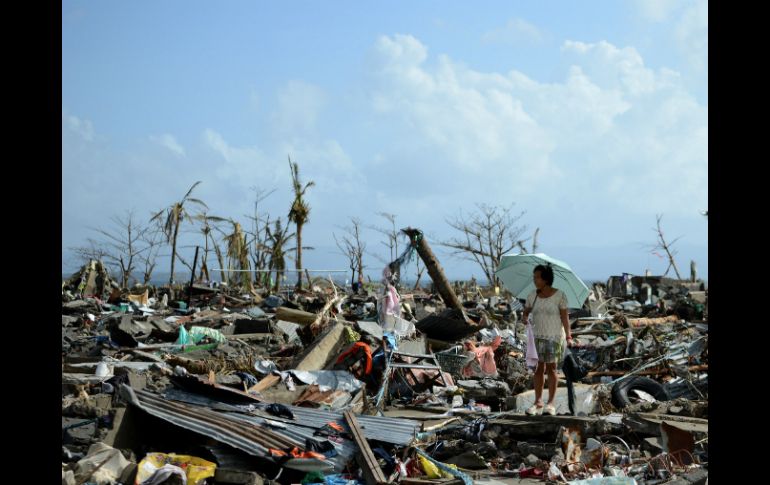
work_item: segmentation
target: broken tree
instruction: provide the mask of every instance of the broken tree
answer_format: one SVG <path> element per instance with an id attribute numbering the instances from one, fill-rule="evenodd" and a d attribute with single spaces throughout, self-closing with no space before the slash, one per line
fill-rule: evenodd
<path id="1" fill-rule="evenodd" d="M 423 234 L 419 229 L 408 228 L 401 231 L 410 238 L 411 244 L 415 247 L 417 252 L 425 264 L 428 272 L 436 287 L 437 291 L 448 307 L 460 310 L 465 317 L 464 308 L 452 288 L 445 276 L 442 268 L 427 242 Z"/>

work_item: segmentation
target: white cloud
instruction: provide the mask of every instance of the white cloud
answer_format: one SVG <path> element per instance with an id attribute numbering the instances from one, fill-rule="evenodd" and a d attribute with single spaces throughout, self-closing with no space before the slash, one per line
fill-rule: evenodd
<path id="1" fill-rule="evenodd" d="M 434 62 L 428 58 L 428 48 L 413 36 L 380 37 L 375 46 L 378 84 L 371 95 L 374 112 L 405 127 L 397 147 L 385 152 L 396 170 L 419 172 L 412 159 L 428 156 L 441 160 L 443 171 L 431 173 L 431 183 L 466 200 L 489 200 L 494 204 L 527 197 L 539 204 L 557 206 L 572 200 L 612 201 L 618 207 L 636 214 L 651 210 L 682 213 L 704 204 L 707 198 L 707 108 L 701 105 L 683 88 L 679 74 L 668 69 L 653 70 L 646 67 L 640 54 L 631 47 L 619 48 L 605 41 L 592 44 L 567 41 L 561 50 L 571 63 L 563 82 L 540 83 L 515 70 L 505 73 L 474 71 L 442 55 Z M 653 186 L 655 194 L 665 193 L 664 197 L 649 197 Z M 392 162 L 397 156 L 406 160 L 401 164 Z M 550 195 L 542 197 L 544 187 Z"/>
<path id="2" fill-rule="evenodd" d="M 537 43 L 542 42 L 544 36 L 538 28 L 525 20 L 518 18 L 512 18 L 503 27 L 489 31 L 482 35 L 482 42 L 489 43 L 499 43 L 515 45 L 519 45 L 525 43 Z"/>
<path id="3" fill-rule="evenodd" d="M 262 150 L 255 146 L 249 147 L 233 147 L 225 140 L 221 134 L 212 129 L 206 129 L 203 134 L 204 144 L 220 155 L 224 163 L 216 168 L 216 174 L 221 178 L 236 181 L 241 181 L 243 185 L 247 187 L 253 184 L 252 175 L 260 174 L 262 178 L 273 178 L 274 174 L 269 168 L 271 164 Z"/>
<path id="4" fill-rule="evenodd" d="M 620 90 L 632 96 L 647 94 L 671 84 L 676 75 L 670 71 L 664 71 L 659 74 L 645 67 L 642 57 L 637 50 L 631 47 L 619 48 L 605 41 L 592 44 L 566 40 L 561 51 L 570 54 L 578 54 L 574 58 L 586 71 L 593 81 L 605 89 L 613 89 Z"/>
<path id="5" fill-rule="evenodd" d="M 687 60 L 692 68 L 699 72 L 707 70 L 708 64 L 708 4 L 707 0 L 697 0 L 685 9 L 675 28 L 674 34 L 680 51 Z"/>
<path id="6" fill-rule="evenodd" d="M 166 148 L 176 155 L 181 157 L 185 157 L 185 150 L 177 141 L 172 135 L 168 134 L 165 134 L 157 136 L 150 136 L 150 140 L 155 143 Z"/>
<path id="7" fill-rule="evenodd" d="M 667 20 L 677 8 L 681 6 L 681 0 L 636 0 L 635 3 L 636 8 L 643 18 L 656 22 L 662 22 Z"/>
<path id="8" fill-rule="evenodd" d="M 297 136 L 310 134 L 315 130 L 318 117 L 326 103 L 327 97 L 321 88 L 312 84 L 296 80 L 292 80 L 285 84 L 278 93 L 278 110 L 272 115 L 277 127 L 284 135 Z"/>
<path id="9" fill-rule="evenodd" d="M 671 36 L 668 41 L 673 43 L 676 49 L 683 57 L 691 69 L 700 74 L 707 70 L 708 46 L 708 0 L 638 0 L 635 4 L 636 9 L 643 19 L 659 23 L 669 22 Z"/>
<path id="10" fill-rule="evenodd" d="M 289 187 L 290 175 L 288 156 L 299 165 L 302 172 L 307 179 L 316 181 L 317 187 L 314 191 L 333 193 L 337 192 L 346 193 L 355 192 L 365 182 L 362 175 L 337 140 L 321 140 L 297 139 L 275 143 L 267 151 L 257 146 L 236 147 L 228 143 L 221 134 L 209 128 L 203 134 L 204 142 L 208 147 L 220 155 L 224 163 L 217 167 L 216 174 L 221 179 L 243 187 L 253 186 L 260 179 L 264 185 Z"/>
<path id="11" fill-rule="evenodd" d="M 85 140 L 89 142 L 93 141 L 94 135 L 93 125 L 92 125 L 91 121 L 85 119 L 81 119 L 74 115 L 66 116 L 66 123 L 70 130 L 76 133 Z"/>

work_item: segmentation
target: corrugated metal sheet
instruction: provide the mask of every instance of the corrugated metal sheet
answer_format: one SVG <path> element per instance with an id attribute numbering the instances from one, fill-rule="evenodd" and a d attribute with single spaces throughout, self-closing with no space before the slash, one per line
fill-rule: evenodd
<path id="1" fill-rule="evenodd" d="M 327 407 L 333 409 L 338 409 L 343 407 L 351 401 L 352 397 L 350 393 L 342 390 L 329 390 L 321 392 L 316 384 L 307 387 L 299 397 L 295 400 L 294 405 L 299 405 L 303 403 L 311 403 L 311 408 L 314 403 L 316 407 Z"/>
<path id="2" fill-rule="evenodd" d="M 349 432 L 349 429 L 341 412 L 292 406 L 287 406 L 295 416 L 295 420 L 274 416 L 255 405 L 225 405 L 207 397 L 176 389 L 169 389 L 164 394 L 166 398 L 183 402 L 225 410 L 239 410 L 243 412 L 250 412 L 260 417 L 288 424 L 296 424 L 314 429 L 319 429 L 329 422 L 334 422 L 340 425 Z M 413 420 L 380 416 L 374 416 L 358 415 L 358 420 L 367 439 L 376 440 L 392 444 L 404 446 L 410 443 L 420 429 L 421 423 Z"/>
<path id="3" fill-rule="evenodd" d="M 341 443 L 332 442 L 338 455 L 326 460 L 334 466 L 335 471 L 340 472 L 344 470 L 346 466 L 353 458 L 358 448 L 356 444 L 352 440 L 342 439 Z M 285 423 L 286 428 L 282 429 L 278 429 L 272 428 L 274 432 L 279 433 L 291 439 L 302 443 L 302 448 L 305 449 L 305 443 L 308 438 L 323 441 L 323 437 L 314 436 L 315 429 L 295 424 Z M 233 414 L 229 416 L 235 420 L 239 420 L 263 428 L 267 426 L 263 418 L 241 414 Z"/>
<path id="4" fill-rule="evenodd" d="M 416 421 L 398 418 L 392 418 L 381 416 L 375 416 L 357 415 L 358 419 L 366 438 L 392 444 L 404 446 L 411 442 L 422 425 Z M 341 425 L 347 432 L 351 432 L 341 412 L 329 411 L 316 409 L 288 406 L 295 415 L 295 420 L 303 425 L 318 429 L 331 421 Z M 257 409 L 256 414 L 276 421 L 292 423 L 292 421 L 270 415 L 265 411 Z"/>

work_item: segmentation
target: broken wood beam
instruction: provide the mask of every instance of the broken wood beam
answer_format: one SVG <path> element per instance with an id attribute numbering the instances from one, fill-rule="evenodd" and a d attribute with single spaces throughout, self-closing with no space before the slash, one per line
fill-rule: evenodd
<path id="1" fill-rule="evenodd" d="M 250 388 L 249 387 L 249 391 L 261 392 L 271 387 L 281 381 L 281 377 L 277 375 L 269 375 L 262 379 L 255 385 Z"/>
<path id="2" fill-rule="evenodd" d="M 356 457 L 362 470 L 365 479 L 368 485 L 383 485 L 389 483 L 381 469 L 378 462 L 371 449 L 354 414 L 349 411 L 345 411 L 344 416 L 355 440 L 360 450 Z"/>
<path id="3" fill-rule="evenodd" d="M 425 264 L 429 275 L 434 283 L 439 294 L 444 301 L 447 307 L 456 309 L 460 311 L 466 321 L 468 320 L 463 306 L 448 281 L 442 268 L 427 242 L 423 234 L 419 229 L 408 228 L 402 230 L 410 239 L 412 245 L 415 246 L 417 252 Z"/>
<path id="4" fill-rule="evenodd" d="M 656 318 L 631 318 L 627 319 L 628 324 L 634 327 L 639 327 L 643 326 L 678 322 L 681 319 L 675 315 L 669 315 L 671 316 Z"/>
<path id="5" fill-rule="evenodd" d="M 311 324 L 316 320 L 317 316 L 316 314 L 281 306 L 276 309 L 276 319 L 303 325 L 307 325 Z"/>

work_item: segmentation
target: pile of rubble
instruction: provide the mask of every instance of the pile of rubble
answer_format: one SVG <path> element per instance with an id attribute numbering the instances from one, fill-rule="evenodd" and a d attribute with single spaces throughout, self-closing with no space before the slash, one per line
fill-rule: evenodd
<path id="1" fill-rule="evenodd" d="M 572 412 L 564 382 L 557 387 L 557 416 L 527 416 L 523 411 L 533 404 L 532 371 L 526 366 L 526 330 L 520 319 L 522 303 L 497 289 L 482 289 L 469 285 L 452 287 L 435 280 L 437 290 L 399 294 L 394 279 L 354 290 L 317 278 L 306 291 L 287 289 L 279 294 L 198 284 L 183 288 L 118 287 L 98 262 L 91 262 L 62 285 L 62 484 L 135 484 L 186 483 L 194 484 L 325 483 L 329 485 L 399 483 L 406 484 L 567 482 L 577 484 L 613 484 L 706 483 L 708 458 L 708 329 L 705 293 L 682 284 L 657 281 L 650 292 L 619 292 L 612 282 L 596 286 L 585 308 L 571 315 L 575 344 L 571 352 L 589 373 L 575 385 Z M 445 305 L 448 290 L 461 305 Z"/>

